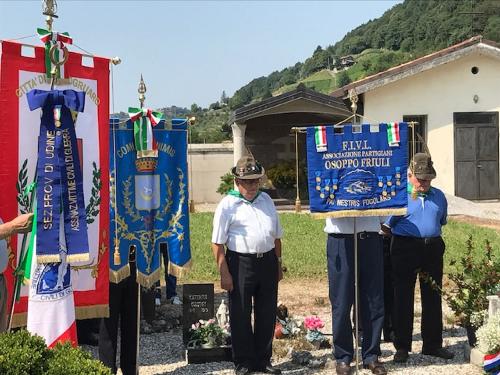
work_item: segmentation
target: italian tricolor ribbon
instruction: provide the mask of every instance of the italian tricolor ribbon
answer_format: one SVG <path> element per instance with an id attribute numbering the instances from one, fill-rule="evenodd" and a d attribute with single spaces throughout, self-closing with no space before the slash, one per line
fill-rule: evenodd
<path id="1" fill-rule="evenodd" d="M 496 370 L 500 370 L 500 351 L 495 354 L 488 354 L 484 356 L 484 360 L 483 365 L 484 371 L 489 372 L 487 373 L 492 372 L 493 374 L 497 374 L 499 372 L 495 372 Z"/>
<path id="2" fill-rule="evenodd" d="M 52 69 L 52 63 L 50 57 L 50 50 L 53 45 L 58 44 L 58 47 L 61 48 L 66 44 L 72 44 L 72 39 L 67 32 L 57 33 L 59 32 L 52 32 L 41 28 L 37 28 L 37 33 L 39 38 L 45 45 L 45 56 L 46 76 L 50 78 Z M 59 60 L 59 49 L 56 53 L 55 57 Z M 57 73 L 57 78 L 60 78 L 60 72 Z"/>
<path id="3" fill-rule="evenodd" d="M 394 122 L 392 123 L 387 123 L 387 137 L 389 146 L 399 146 L 400 138 L 399 130 L 399 126 L 398 123 Z"/>
<path id="4" fill-rule="evenodd" d="M 147 108 L 134 108 L 130 107 L 128 111 L 130 119 L 134 124 L 134 140 L 137 153 L 137 158 L 150 157 L 157 157 L 157 145 L 153 137 L 152 127 L 156 126 L 163 118 L 163 113 L 153 111 Z"/>
<path id="5" fill-rule="evenodd" d="M 326 126 L 319 126 L 315 127 L 315 140 L 316 148 L 317 152 L 323 152 L 327 151 L 327 143 L 326 130 Z"/>

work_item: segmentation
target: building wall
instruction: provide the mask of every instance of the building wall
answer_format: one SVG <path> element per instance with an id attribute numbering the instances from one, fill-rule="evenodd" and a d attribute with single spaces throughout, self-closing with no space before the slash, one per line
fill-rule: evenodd
<path id="1" fill-rule="evenodd" d="M 221 182 L 220 177 L 229 172 L 233 165 L 233 143 L 223 143 L 221 144 L 190 144 L 188 150 L 189 176 L 189 185 L 190 199 L 193 199 L 195 203 L 215 203 L 219 202 L 222 196 L 216 192 Z"/>
<path id="2" fill-rule="evenodd" d="M 454 135 L 453 112 L 500 112 L 500 61 L 480 54 L 475 54 L 434 68 L 407 78 L 380 87 L 365 94 L 364 103 L 365 122 L 379 122 L 402 121 L 403 115 L 427 115 L 427 143 L 437 171 L 437 178 L 433 184 L 450 194 L 454 194 Z M 470 69 L 474 66 L 479 68 L 478 74 L 472 74 Z M 473 100 L 474 95 L 478 95 L 479 99 L 475 104 Z"/>

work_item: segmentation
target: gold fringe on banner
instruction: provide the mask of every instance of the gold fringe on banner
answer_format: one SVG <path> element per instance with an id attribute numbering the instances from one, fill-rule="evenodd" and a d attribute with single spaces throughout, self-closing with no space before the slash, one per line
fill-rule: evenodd
<path id="1" fill-rule="evenodd" d="M 118 283 L 129 276 L 130 276 L 130 266 L 127 262 L 127 264 L 118 270 L 116 271 L 110 269 L 109 272 L 109 279 L 111 283 L 115 283 L 116 284 Z"/>
<path id="2" fill-rule="evenodd" d="M 392 209 L 381 209 L 359 210 L 348 210 L 336 211 L 317 213 L 311 213 L 312 217 L 316 219 L 335 218 L 358 217 L 381 216 L 390 216 L 388 215 L 400 216 L 404 215 L 408 212 L 406 208 L 397 208 Z"/>
<path id="3" fill-rule="evenodd" d="M 37 255 L 36 257 L 37 263 L 45 264 L 50 263 L 57 263 L 61 262 L 61 259 L 59 254 L 55 255 Z"/>
<path id="4" fill-rule="evenodd" d="M 27 324 L 27 312 L 23 312 L 25 313 L 15 313 L 12 317 L 12 325 L 11 323 L 12 328 L 25 327 Z"/>
<path id="5" fill-rule="evenodd" d="M 177 265 L 173 263 L 169 262 L 168 267 L 168 273 L 178 278 L 181 278 L 185 276 L 191 268 L 192 266 L 192 260 L 190 259 L 189 261 L 182 266 Z"/>
<path id="6" fill-rule="evenodd" d="M 89 253 L 84 253 L 82 254 L 78 254 L 68 255 L 67 257 L 67 261 L 68 263 L 81 262 L 87 262 L 90 260 L 90 256 Z"/>
<path id="7" fill-rule="evenodd" d="M 152 273 L 148 275 L 142 274 L 144 273 L 137 272 L 136 281 L 137 279 L 138 284 L 146 288 L 150 288 L 153 284 L 160 280 L 161 274 L 162 274 L 161 269 L 162 268 L 158 268 L 157 270 Z"/>
<path id="8" fill-rule="evenodd" d="M 76 319 L 84 319 L 101 318 L 105 318 L 109 317 L 109 304 L 104 305 L 82 306 L 75 307 L 75 311 Z"/>

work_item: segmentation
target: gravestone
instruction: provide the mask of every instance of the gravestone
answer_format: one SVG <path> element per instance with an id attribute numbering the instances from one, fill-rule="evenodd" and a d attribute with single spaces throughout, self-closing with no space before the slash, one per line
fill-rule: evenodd
<path id="1" fill-rule="evenodd" d="M 206 320 L 214 318 L 214 284 L 183 284 L 183 341 L 184 345 L 187 345 L 189 338 L 189 330 L 192 324 L 196 323 L 201 319 Z"/>

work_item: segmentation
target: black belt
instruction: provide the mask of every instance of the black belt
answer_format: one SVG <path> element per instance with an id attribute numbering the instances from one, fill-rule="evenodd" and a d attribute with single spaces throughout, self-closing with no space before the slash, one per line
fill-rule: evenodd
<path id="1" fill-rule="evenodd" d="M 379 234 L 378 232 L 370 232 L 365 231 L 361 232 L 357 232 L 357 238 L 361 240 L 372 238 L 376 238 L 380 235 Z M 327 234 L 335 238 L 353 238 L 353 234 L 332 233 L 331 233 Z"/>
<path id="2" fill-rule="evenodd" d="M 270 250 L 265 252 L 251 253 L 242 253 L 234 251 L 227 249 L 227 253 L 230 253 L 238 256 L 254 258 L 262 258 L 267 257 L 270 255 L 274 254 L 274 248 Z"/>
<path id="3" fill-rule="evenodd" d="M 395 237 L 402 240 L 409 240 L 423 243 L 426 245 L 428 245 L 437 242 L 441 240 L 441 236 L 433 237 L 420 237 L 404 236 L 396 235 L 393 237 Z"/>

